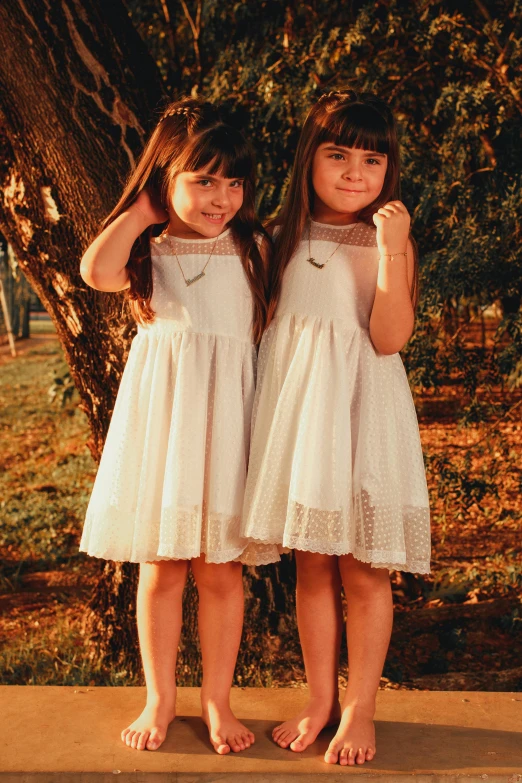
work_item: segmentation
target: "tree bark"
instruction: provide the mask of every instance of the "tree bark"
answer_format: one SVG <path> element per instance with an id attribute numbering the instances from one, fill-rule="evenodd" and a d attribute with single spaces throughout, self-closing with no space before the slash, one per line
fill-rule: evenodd
<path id="1" fill-rule="evenodd" d="M 3 55 L 0 66 L 0 123 L 4 198 L 0 208 L 0 227 L 13 248 L 21 266 L 54 321 L 93 433 L 90 445 L 94 457 L 99 459 L 121 373 L 125 350 L 122 334 L 129 323 L 128 315 L 121 313 L 121 295 L 109 297 L 86 287 L 79 275 L 79 259 L 98 229 L 99 223 L 118 198 L 125 178 L 140 151 L 154 118 L 154 111 L 162 95 L 160 78 L 122 3 L 113 0 L 102 7 L 100 1 L 84 5 L 74 0 L 58 2 L 35 0 L 7 0 L 0 5 L 0 44 Z"/>
<path id="2" fill-rule="evenodd" d="M 21 268 L 53 320 L 92 431 L 89 446 L 94 458 L 99 460 L 133 328 L 121 295 L 99 294 L 85 285 L 79 274 L 79 259 L 97 232 L 99 223 L 119 198 L 124 180 L 141 150 L 163 93 L 159 74 L 120 0 L 83 4 L 75 0 L 5 0 L 0 6 L 0 173 L 3 196 L 0 206 L 0 229 L 14 250 Z M 100 579 L 85 617 L 85 632 L 92 645 L 92 653 L 111 662 L 120 661 L 124 650 L 129 654 L 131 672 L 139 666 L 133 611 L 137 569 L 133 565 L 100 562 Z"/>

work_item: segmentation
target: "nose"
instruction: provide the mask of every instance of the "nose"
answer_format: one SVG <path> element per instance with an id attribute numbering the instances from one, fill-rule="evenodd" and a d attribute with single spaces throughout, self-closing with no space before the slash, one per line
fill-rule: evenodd
<path id="1" fill-rule="evenodd" d="M 347 163 L 347 167 L 343 173 L 343 178 L 352 181 L 359 181 L 362 179 L 361 170 L 359 162 L 352 160 Z"/>
<path id="2" fill-rule="evenodd" d="M 224 185 L 216 189 L 212 201 L 213 205 L 222 209 L 225 211 L 230 207 L 230 198 L 228 186 Z"/>

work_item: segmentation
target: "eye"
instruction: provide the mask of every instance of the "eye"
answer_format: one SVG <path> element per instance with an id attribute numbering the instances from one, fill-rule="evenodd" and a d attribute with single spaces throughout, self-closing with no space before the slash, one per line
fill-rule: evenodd
<path id="1" fill-rule="evenodd" d="M 211 185 L 212 183 L 212 181 L 207 179 L 202 179 L 198 181 L 199 183 L 200 184 L 204 186 Z"/>
<path id="2" fill-rule="evenodd" d="M 243 187 L 244 181 L 242 180 L 236 180 L 231 183 L 231 187 L 232 187 L 236 189 Z"/>
<path id="3" fill-rule="evenodd" d="M 345 159 L 343 155 L 341 153 L 337 153 L 336 151 L 336 153 L 332 153 L 329 157 L 336 160 L 343 160 Z"/>
<path id="4" fill-rule="evenodd" d="M 376 159 L 372 158 L 370 158 L 365 161 L 368 163 L 372 162 L 372 166 L 374 164 L 380 165 L 380 161 Z"/>

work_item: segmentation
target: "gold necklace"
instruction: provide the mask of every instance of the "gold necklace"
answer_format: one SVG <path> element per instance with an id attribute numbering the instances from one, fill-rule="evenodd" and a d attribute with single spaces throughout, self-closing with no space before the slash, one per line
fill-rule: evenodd
<path id="1" fill-rule="evenodd" d="M 308 236 L 309 256 L 306 260 L 313 266 L 318 269 L 322 269 L 328 262 L 343 243 L 344 235 L 341 241 L 334 250 L 324 263 L 318 263 L 312 255 L 311 252 L 311 233 L 312 225 L 310 221 L 309 225 Z"/>
<path id="2" fill-rule="evenodd" d="M 177 253 L 173 251 L 184 280 L 186 285 L 189 286 L 201 279 L 205 275 L 205 271 L 211 259 L 216 245 L 219 237 L 217 237 L 213 245 L 209 256 L 202 270 L 197 275 L 192 278 L 187 279 L 184 274 L 183 269 L 179 260 Z"/>

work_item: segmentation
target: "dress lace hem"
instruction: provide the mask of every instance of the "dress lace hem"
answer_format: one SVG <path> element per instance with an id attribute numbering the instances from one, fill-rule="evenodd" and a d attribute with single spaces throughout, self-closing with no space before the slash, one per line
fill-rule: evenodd
<path id="1" fill-rule="evenodd" d="M 276 546 L 279 556 L 294 549 L 307 552 L 335 556 L 340 556 L 351 554 L 358 560 L 366 563 L 370 563 L 372 567 L 378 567 L 423 574 L 431 574 L 430 562 L 421 560 L 405 562 L 405 553 L 381 551 L 368 551 L 342 544 L 335 544 L 305 539 L 295 536 L 285 536 L 283 541 L 264 537 L 251 539 L 253 544 L 257 545 Z"/>

